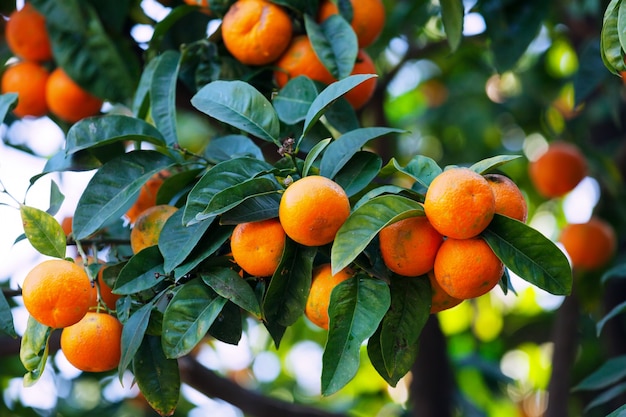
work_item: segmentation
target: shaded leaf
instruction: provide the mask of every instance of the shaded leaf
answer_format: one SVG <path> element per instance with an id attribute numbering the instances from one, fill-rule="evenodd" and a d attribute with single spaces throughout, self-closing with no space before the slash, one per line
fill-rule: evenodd
<path id="1" fill-rule="evenodd" d="M 617 305 L 596 324 L 596 330 L 597 336 L 599 336 L 607 322 L 611 319 L 625 312 L 626 312 L 626 301 Z"/>
<path id="2" fill-rule="evenodd" d="M 3 333 L 13 338 L 17 338 L 17 334 L 15 330 L 11 308 L 3 292 L 0 290 L 0 333 Z"/>
<path id="3" fill-rule="evenodd" d="M 441 0 L 440 2 L 443 25 L 447 36 L 448 42 L 452 50 L 455 51 L 460 44 L 463 34 L 464 12 L 463 0 Z"/>
<path id="4" fill-rule="evenodd" d="M 319 155 L 322 154 L 331 142 L 332 138 L 327 138 L 318 142 L 307 154 L 302 170 L 302 177 L 306 177 L 309 173 Z M 320 175 L 325 175 L 320 172 Z"/>
<path id="5" fill-rule="evenodd" d="M 202 271 L 200 275 L 203 281 L 213 289 L 218 295 L 229 300 L 238 306 L 247 311 L 260 320 L 262 316 L 261 309 L 257 298 L 253 290 L 247 282 L 235 271 L 229 268 L 213 268 Z"/>
<path id="6" fill-rule="evenodd" d="M 593 408 L 601 405 L 606 404 L 618 398 L 624 393 L 626 392 L 626 382 L 624 382 L 613 386 L 600 394 L 587 404 L 584 410 L 586 413 Z"/>
<path id="7" fill-rule="evenodd" d="M 126 370 L 131 364 L 144 339 L 149 322 L 151 313 L 154 306 L 153 302 L 149 302 L 130 315 L 130 317 L 125 321 L 122 329 L 121 344 L 121 355 L 120 362 L 118 366 L 118 376 L 121 382 L 124 374 Z"/>
<path id="8" fill-rule="evenodd" d="M 305 76 L 299 76 L 290 79 L 284 87 L 280 89 L 272 101 L 278 116 L 281 121 L 289 125 L 293 125 L 304 120 L 307 112 L 311 104 L 318 94 L 318 90 L 314 81 Z"/>
<path id="9" fill-rule="evenodd" d="M 17 104 L 18 94 L 16 93 L 7 93 L 0 95 L 0 124 L 5 120 L 6 116 Z"/>
<path id="10" fill-rule="evenodd" d="M 573 391 L 592 390 L 598 390 L 606 388 L 625 378 L 626 378 L 626 355 L 622 355 L 616 357 L 610 358 L 594 371 L 572 388 Z"/>
<path id="11" fill-rule="evenodd" d="M 196 219 L 201 220 L 207 218 L 211 218 L 224 213 L 232 209 L 246 201 L 260 195 L 265 196 L 273 192 L 277 194 L 282 188 L 272 176 L 265 176 L 267 177 L 254 178 L 246 180 L 238 184 L 233 185 L 215 194 L 203 212 L 196 215 Z"/>
<path id="12" fill-rule="evenodd" d="M 352 71 L 357 57 L 358 49 L 358 43 L 356 34 L 348 22 L 341 16 L 336 14 L 330 16 L 319 26 L 312 17 L 305 15 L 305 27 L 315 53 L 323 64 L 334 78 L 338 79 L 342 79 L 350 75 Z"/>
<path id="13" fill-rule="evenodd" d="M 403 168 L 394 157 L 392 160 L 393 166 L 399 171 L 411 177 L 423 186 L 427 188 L 435 177 L 441 174 L 442 170 L 436 162 L 431 158 L 420 155 L 415 155 Z"/>
<path id="14" fill-rule="evenodd" d="M 158 247 L 164 259 L 164 271 L 167 275 L 188 258 L 212 223 L 211 221 L 207 221 L 185 226 L 182 221 L 183 215 L 183 210 L 177 210 L 164 224 L 159 236 Z"/>
<path id="15" fill-rule="evenodd" d="M 150 109 L 152 118 L 157 128 L 163 135 L 168 145 L 173 146 L 177 141 L 176 112 L 176 90 L 181 57 L 179 52 L 171 50 L 166 50 L 156 58 L 157 62 L 152 77 L 152 82 L 150 88 Z"/>
<path id="16" fill-rule="evenodd" d="M 20 213 L 25 234 L 32 246 L 39 252 L 44 255 L 59 258 L 64 258 L 66 253 L 66 236 L 59 222 L 51 215 L 37 208 L 21 205 L 20 208 Z"/>
<path id="17" fill-rule="evenodd" d="M 606 283 L 608 280 L 618 278 L 626 278 L 626 263 L 622 263 L 611 268 L 605 272 L 603 274 L 601 280 L 602 283 Z"/>
<path id="18" fill-rule="evenodd" d="M 251 139 L 246 136 L 240 135 L 228 135 L 215 138 L 212 138 L 203 153 L 212 163 L 217 163 L 236 158 L 245 156 L 255 158 L 260 160 L 264 160 L 263 154 L 260 148 Z"/>
<path id="19" fill-rule="evenodd" d="M 229 300 L 225 305 L 216 319 L 208 330 L 208 334 L 218 340 L 228 344 L 237 345 L 241 339 L 243 331 L 241 308 Z"/>
<path id="20" fill-rule="evenodd" d="M 382 166 L 382 158 L 376 153 L 365 151 L 358 151 L 333 179 L 341 186 L 349 197 L 351 197 L 369 186 L 377 176 Z"/>
<path id="21" fill-rule="evenodd" d="M 131 257 L 121 270 L 113 288 L 113 293 L 123 295 L 128 295 L 137 293 L 151 288 L 163 281 L 166 277 L 163 267 L 163 258 L 157 246 L 148 247 Z"/>

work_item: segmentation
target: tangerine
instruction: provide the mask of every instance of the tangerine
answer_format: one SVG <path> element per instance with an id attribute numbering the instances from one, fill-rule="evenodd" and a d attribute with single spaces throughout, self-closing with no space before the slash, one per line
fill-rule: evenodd
<path id="1" fill-rule="evenodd" d="M 48 106 L 46 100 L 46 85 L 49 77 L 49 73 L 44 67 L 37 63 L 32 61 L 23 61 L 12 65 L 7 68 L 2 75 L 1 88 L 2 94 L 9 93 L 18 93 L 18 102 L 12 113 L 21 118 L 26 116 L 39 117 L 45 116 L 48 111 Z"/>
<path id="2" fill-rule="evenodd" d="M 434 178 L 427 190 L 424 202 L 424 210 L 429 221 L 438 232 L 445 236 L 457 239 L 465 239 L 474 237 L 481 233 L 491 221 L 495 212 L 495 197 L 487 180 L 479 174 L 467 168 L 451 168 L 443 172 Z"/>
<path id="3" fill-rule="evenodd" d="M 69 362 L 77 369 L 88 372 L 104 372 L 116 368 L 119 364 L 121 356 L 121 338 L 123 326 L 118 319 L 106 313 L 89 312 L 77 323 L 62 330 L 60 341 L 61 349 Z"/>
<path id="4" fill-rule="evenodd" d="M 355 273 L 347 267 L 336 274 L 332 276 L 331 268 L 331 264 L 328 263 L 315 267 L 312 274 L 312 282 L 305 308 L 305 316 L 312 322 L 319 327 L 328 330 L 329 326 L 329 317 L 328 310 L 330 303 L 331 292 L 338 284 L 352 277 Z"/>
<path id="5" fill-rule="evenodd" d="M 546 151 L 535 160 L 530 162 L 529 167 L 529 176 L 531 181 L 537 190 L 543 197 L 550 198 L 560 197 L 564 195 L 575 188 L 586 175 L 588 170 L 586 158 L 577 146 L 571 143 L 560 141 L 551 142 Z"/>
<path id="6" fill-rule="evenodd" d="M 615 253 L 617 242 L 616 234 L 612 226 L 607 222 L 595 216 L 585 223 L 575 224 L 568 224 L 562 231 L 559 239 L 569 256 L 573 267 L 588 271 L 601 268 L 609 262 Z"/>
<path id="7" fill-rule="evenodd" d="M 332 242 L 337 232 L 346 220 L 350 214 L 350 203 L 347 195 L 340 185 L 326 177 L 314 175 L 302 178 L 292 183 L 285 191 L 279 203 L 279 220 L 286 234 L 294 241 L 306 246 L 320 246 Z"/>
<path id="8" fill-rule="evenodd" d="M 379 245 L 384 263 L 391 271 L 404 276 L 419 276 L 425 274 L 433 268 L 435 257 L 439 248 L 443 241 L 443 236 L 435 230 L 425 216 L 419 216 L 401 220 L 383 228 L 379 233 Z"/>
<path id="9" fill-rule="evenodd" d="M 238 0 L 229 8 L 222 21 L 222 36 L 226 49 L 240 62 L 247 65 L 263 65 L 268 64 L 278 59 L 288 46 L 290 42 L 292 33 L 292 25 L 291 18 L 282 7 L 265 0 Z"/>
<path id="10" fill-rule="evenodd" d="M 369 46 L 380 36 L 385 24 L 386 14 L 384 5 L 381 0 L 350 0 L 352 7 L 352 19 L 350 23 L 357 37 L 359 47 L 362 48 Z M 338 6 L 332 1 L 328 0 L 323 0 L 319 7 L 317 21 L 322 22 L 334 14 L 339 14 Z"/>
<path id="11" fill-rule="evenodd" d="M 46 28 L 46 22 L 45 17 L 36 10 L 28 1 L 22 8 L 13 12 L 10 16 L 5 28 L 5 35 L 7 44 L 9 48 L 14 54 L 23 59 L 37 62 L 46 61 L 52 59 L 52 49 L 49 37 Z"/>
<path id="12" fill-rule="evenodd" d="M 376 88 L 377 82 L 377 78 L 370 78 L 346 93 L 345 97 L 355 110 L 361 109 L 370 100 L 374 93 Z M 358 53 L 356 62 L 350 75 L 361 74 L 376 74 L 376 69 L 374 63 L 369 55 L 365 50 L 361 49 Z"/>
<path id="13" fill-rule="evenodd" d="M 431 306 L 430 313 L 433 314 L 452 308 L 464 301 L 464 300 L 453 297 L 446 292 L 439 284 L 435 277 L 433 269 L 428 272 L 428 277 L 431 287 Z"/>
<path id="14" fill-rule="evenodd" d="M 106 267 L 104 261 L 98 259 L 98 262 L 101 266 L 98 271 L 96 279 L 97 283 L 92 286 L 90 297 L 90 307 L 98 307 L 98 291 L 100 294 L 100 298 L 110 310 L 115 310 L 117 300 L 122 296 L 112 293 L 112 289 L 105 281 L 103 277 L 104 270 Z M 85 267 L 81 257 L 75 259 L 76 264 Z M 93 258 L 88 256 L 88 264 L 93 263 Z"/>
<path id="15" fill-rule="evenodd" d="M 164 204 L 154 206 L 147 209 L 139 215 L 131 230 L 130 237 L 131 248 L 134 254 L 135 254 L 148 247 L 153 246 L 158 244 L 160 233 L 165 223 L 179 208 Z"/>
<path id="16" fill-rule="evenodd" d="M 488 174 L 483 175 L 491 187 L 495 200 L 495 213 L 507 216 L 518 220 L 526 223 L 528 210 L 526 201 L 522 193 L 515 183 L 509 178 L 500 174 Z"/>
<path id="17" fill-rule="evenodd" d="M 272 218 L 267 220 L 252 222 L 238 224 L 233 231 L 231 238 L 231 248 L 234 261 L 250 275 L 262 277 L 273 275 L 279 265 L 285 245 L 286 237 L 285 233 L 278 219 Z"/>
<path id="18" fill-rule="evenodd" d="M 170 174 L 168 170 L 163 170 L 153 175 L 144 185 L 143 185 L 135 202 L 125 213 L 125 217 L 129 220 L 130 224 L 134 224 L 136 221 L 139 214 L 140 214 L 148 208 L 157 205 L 157 195 L 159 189 L 165 180 Z"/>
<path id="19" fill-rule="evenodd" d="M 71 79 L 61 67 L 57 67 L 50 75 L 47 82 L 46 89 L 46 99 L 48 107 L 51 113 L 61 119 L 70 123 L 74 123 L 84 118 L 98 114 L 104 101 L 88 92 Z"/>
<path id="20" fill-rule="evenodd" d="M 315 52 L 308 36 L 304 35 L 299 35 L 294 37 L 286 50 L 273 65 L 277 68 L 274 72 L 274 78 L 277 85 L 280 88 L 284 87 L 290 79 L 300 76 L 306 76 L 313 80 L 325 84 L 329 84 L 335 81 L 335 79 L 321 61 Z"/>
<path id="21" fill-rule="evenodd" d="M 72 262 L 62 259 L 50 259 L 37 264 L 26 276 L 22 286 L 22 293 L 24 305 L 31 316 L 41 324 L 54 328 L 63 328 L 76 323 L 83 318 L 91 305 L 91 295 L 92 288 L 91 283 L 84 269 Z"/>
<path id="22" fill-rule="evenodd" d="M 465 239 L 457 239 L 449 238 L 444 241 L 439 250 L 435 259 L 434 268 L 435 279 L 444 291 L 451 296 L 458 299 L 468 299 L 478 297 L 488 292 L 497 285 L 504 272 L 504 265 L 484 240 L 479 237 Z"/>

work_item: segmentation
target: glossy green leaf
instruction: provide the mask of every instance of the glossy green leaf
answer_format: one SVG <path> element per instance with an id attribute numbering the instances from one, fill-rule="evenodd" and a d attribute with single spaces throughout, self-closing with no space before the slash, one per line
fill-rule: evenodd
<path id="1" fill-rule="evenodd" d="M 124 323 L 121 339 L 121 355 L 120 362 L 118 366 L 118 376 L 121 383 L 124 373 L 131 364 L 144 339 L 154 304 L 149 302 L 130 315 L 130 316 Z"/>
<path id="2" fill-rule="evenodd" d="M 596 332 L 599 337 L 604 327 L 609 320 L 626 312 L 626 301 L 621 303 L 616 306 L 610 311 L 596 324 Z"/>
<path id="3" fill-rule="evenodd" d="M 31 182 L 34 182 L 48 173 L 55 172 L 75 171 L 80 172 L 98 169 L 107 162 L 126 153 L 125 145 L 122 141 L 109 144 L 74 153 L 68 155 L 63 148 L 47 160 L 44 169 L 39 173 L 31 178 Z"/>
<path id="4" fill-rule="evenodd" d="M 168 157 L 155 151 L 147 151 L 143 150 L 129 152 L 108 162 L 99 169 L 92 178 L 80 198 L 74 215 L 73 232 L 76 239 L 84 239 L 112 220 L 120 217 L 133 203 L 141 188 L 152 175 L 171 165 L 173 161 Z"/>
<path id="5" fill-rule="evenodd" d="M 121 270 L 115 284 L 113 291 L 115 294 L 126 295 L 134 294 L 151 288 L 163 281 L 166 277 L 163 265 L 163 258 L 157 246 L 150 246 L 131 257 Z"/>
<path id="6" fill-rule="evenodd" d="M 49 348 L 49 340 L 53 329 L 38 322 L 29 314 L 26 328 L 21 340 L 20 349 L 20 359 L 23 365 L 28 372 L 24 377 L 24 385 L 27 387 L 34 385 L 39 379 L 43 373 L 48 356 Z"/>
<path id="7" fill-rule="evenodd" d="M 18 97 L 18 93 L 6 93 L 1 95 L 0 96 L 0 124 L 5 120 L 7 114 L 17 105 Z"/>
<path id="8" fill-rule="evenodd" d="M 60 190 L 56 182 L 52 180 L 50 183 L 50 206 L 46 212 L 53 216 L 57 214 L 63 203 L 65 199 L 65 197 Z"/>
<path id="9" fill-rule="evenodd" d="M 478 173 L 482 175 L 487 173 L 492 170 L 505 164 L 509 162 L 517 159 L 521 157 L 520 155 L 500 155 L 492 157 L 479 161 L 472 165 L 469 169 Z"/>
<path id="10" fill-rule="evenodd" d="M 522 222 L 497 214 L 482 235 L 493 251 L 511 271 L 530 283 L 554 295 L 567 295 L 571 293 L 572 283 L 572 271 L 568 260 L 564 253 L 550 240 L 536 230 Z"/>
<path id="11" fill-rule="evenodd" d="M 136 118 L 123 115 L 106 115 L 83 119 L 72 126 L 68 132 L 66 139 L 66 153 L 71 154 L 83 150 L 116 142 L 136 141 L 147 142 L 156 145 L 164 145 L 165 141 L 162 134 L 152 125 L 142 120 Z"/>
<path id="12" fill-rule="evenodd" d="M 190 193 L 184 210 L 183 223 L 189 225 L 201 220 L 209 217 L 202 214 L 217 194 L 227 189 L 238 185 L 245 181 L 255 177 L 262 173 L 271 171 L 274 168 L 269 164 L 263 161 L 257 159 L 246 157 L 242 157 L 225 161 L 216 165 L 206 172 L 193 188 Z"/>
<path id="13" fill-rule="evenodd" d="M 15 330 L 11 308 L 3 292 L 0 290 L 0 332 L 13 338 L 17 338 L 17 334 Z"/>
<path id="14" fill-rule="evenodd" d="M 378 154 L 367 151 L 358 151 L 337 174 L 334 179 L 344 190 L 349 197 L 351 197 L 360 192 L 371 184 L 378 175 L 382 166 L 382 159 Z"/>
<path id="15" fill-rule="evenodd" d="M 176 267 L 183 263 L 196 247 L 212 223 L 211 221 L 202 222 L 187 226 L 182 224 L 183 210 L 177 210 L 164 224 L 159 237 L 158 246 L 164 260 L 164 272 L 168 274 L 173 271 Z"/>
<path id="16" fill-rule="evenodd" d="M 152 83 L 152 80 L 158 60 L 152 59 L 147 62 L 140 77 L 139 82 L 134 94 L 131 109 L 134 116 L 140 119 L 147 119 L 150 109 L 150 91 Z"/>
<path id="17" fill-rule="evenodd" d="M 184 262 L 174 269 L 174 279 L 177 280 L 189 273 L 203 261 L 220 249 L 230 237 L 232 233 L 232 227 L 221 226 L 217 227 L 215 221 L 212 226 L 204 235 Z"/>
<path id="18" fill-rule="evenodd" d="M 375 332 L 383 317 L 390 307 L 390 295 L 389 288 L 385 282 L 358 275 L 352 278 L 342 282 L 333 289 L 329 306 L 329 329 L 328 338 L 322 358 L 322 394 L 327 396 L 339 391 L 355 376 L 359 366 L 361 344 Z"/>
<path id="19" fill-rule="evenodd" d="M 419 202 L 397 195 L 384 195 L 376 197 L 360 206 L 357 210 L 353 211 L 349 217 L 339 230 L 332 245 L 331 259 L 333 275 L 350 264 L 365 248 L 374 238 L 383 227 L 401 219 L 424 214 L 423 209 Z"/>
<path id="20" fill-rule="evenodd" d="M 415 155 L 403 168 L 395 159 L 392 159 L 393 166 L 399 171 L 411 177 L 423 186 L 427 188 L 435 177 L 441 174 L 442 170 L 434 160 L 428 157 L 421 155 Z"/>
<path id="21" fill-rule="evenodd" d="M 280 147 L 279 135 L 280 131 L 280 124 L 276 112 L 269 101 L 249 83 L 241 81 L 223 81 L 219 80 L 210 83 L 203 87 L 192 97 L 191 102 L 194 107 L 212 117 L 266 141 L 273 142 Z"/>
<path id="22" fill-rule="evenodd" d="M 612 73 L 617 74 L 622 71 L 626 70 L 626 65 L 624 62 L 623 48 L 620 42 L 619 25 L 618 21 L 620 10 L 621 0 L 611 0 L 605 11 L 601 32 L 601 48 L 602 58 L 605 65 Z"/>
<path id="23" fill-rule="evenodd" d="M 447 36 L 448 42 L 453 52 L 457 49 L 460 44 L 463 34 L 464 12 L 463 0 L 441 0 L 440 3 L 443 26 Z"/>
<path id="24" fill-rule="evenodd" d="M 203 220 L 207 218 L 211 218 L 224 213 L 234 208 L 242 203 L 259 195 L 266 195 L 273 192 L 277 193 L 282 189 L 274 177 L 270 176 L 253 178 L 231 186 L 215 194 L 203 212 L 196 215 L 196 219 Z"/>
<path id="25" fill-rule="evenodd" d="M 208 334 L 212 337 L 222 342 L 233 345 L 237 345 L 241 339 L 243 332 L 243 324 L 242 311 L 239 306 L 230 301 L 228 301 L 216 319 L 208 330 Z"/>
<path id="26" fill-rule="evenodd" d="M 351 158 L 354 154 L 360 150 L 371 140 L 392 133 L 401 133 L 403 130 L 383 127 L 370 127 L 366 128 L 360 128 L 349 132 L 339 137 L 330 144 L 323 155 L 320 165 L 320 175 L 325 176 L 332 179 Z"/>
<path id="27" fill-rule="evenodd" d="M 353 210 L 357 209 L 369 201 L 378 196 L 388 194 L 399 194 L 404 193 L 409 194 L 413 193 L 415 197 L 418 197 L 417 193 L 414 193 L 412 191 L 402 187 L 394 185 L 385 185 L 374 188 L 362 195 L 360 199 L 353 205 Z"/>
<path id="28" fill-rule="evenodd" d="M 358 43 L 356 35 L 350 24 L 341 16 L 336 14 L 330 16 L 321 24 L 317 24 L 315 20 L 306 14 L 304 21 L 307 35 L 308 35 L 315 53 L 319 58 L 322 63 L 336 79 L 342 79 L 350 75 L 352 71 L 357 57 L 358 49 Z"/>
<path id="29" fill-rule="evenodd" d="M 332 138 L 327 138 L 318 142 L 307 154 L 302 170 L 302 177 L 308 176 L 309 172 L 313 166 L 319 155 L 321 155 L 331 142 Z M 325 175 L 320 172 L 320 175 L 327 176 Z"/>
<path id="30" fill-rule="evenodd" d="M 228 135 L 215 138 L 212 138 L 203 153 L 211 162 L 216 164 L 224 161 L 241 157 L 252 157 L 260 160 L 264 160 L 264 156 L 259 146 L 246 136 L 240 135 Z"/>
<path id="31" fill-rule="evenodd" d="M 594 371 L 572 388 L 573 391 L 594 390 L 598 390 L 606 388 L 626 378 L 626 355 L 622 355 L 616 357 L 610 358 Z"/>
<path id="32" fill-rule="evenodd" d="M 236 224 L 244 222 L 257 221 L 273 218 L 278 216 L 278 209 L 282 193 L 272 192 L 253 195 L 243 201 L 235 207 L 224 213 L 220 218 L 221 224 Z"/>
<path id="33" fill-rule="evenodd" d="M 257 298 L 253 290 L 247 282 L 234 270 L 230 268 L 212 268 L 207 270 L 203 270 L 200 275 L 203 281 L 213 289 L 218 295 L 229 300 L 238 306 L 247 311 L 260 320 L 262 317 L 261 308 Z"/>
<path id="34" fill-rule="evenodd" d="M 281 326 L 288 327 L 297 321 L 303 314 L 311 284 L 313 260 L 318 248 L 299 245 L 287 238 L 285 248 L 279 265 L 267 288 L 262 304 L 263 312 L 265 319 L 268 323 L 275 323 Z"/>
<path id="35" fill-rule="evenodd" d="M 604 405 L 616 400 L 622 396 L 626 391 L 626 382 L 624 382 L 615 385 L 608 389 L 604 391 L 587 404 L 583 411 L 584 411 L 585 415 L 592 409 L 601 405 Z"/>
<path id="36" fill-rule="evenodd" d="M 278 116 L 281 121 L 289 125 L 293 125 L 304 120 L 307 112 L 311 104 L 318 94 L 318 90 L 314 81 L 305 76 L 299 76 L 289 80 L 287 84 L 281 89 L 278 92 L 272 101 Z"/>
<path id="37" fill-rule="evenodd" d="M 209 328 L 216 319 L 228 300 L 218 295 L 200 279 L 196 278 L 186 283 L 182 287 L 174 296 L 165 310 L 163 318 L 163 326 L 164 332 L 162 336 L 163 349 L 167 358 L 178 358 L 187 354 L 205 337 Z"/>
<path id="38" fill-rule="evenodd" d="M 133 374 L 137 384 L 141 392 L 152 408 L 162 416 L 169 416 L 173 414 L 179 401 L 181 384 L 178 363 L 176 359 L 168 359 L 164 353 L 160 337 L 154 336 L 146 335 L 137 352 L 133 361 Z"/>
<path id="39" fill-rule="evenodd" d="M 39 252 L 44 255 L 59 258 L 64 258 L 66 253 L 66 236 L 59 222 L 51 215 L 43 211 L 33 207 L 22 205 L 20 209 L 21 218 L 25 234 L 32 246 Z"/>
<path id="40" fill-rule="evenodd" d="M 180 52 L 169 50 L 164 52 L 156 58 L 157 62 L 152 78 L 152 82 L 150 90 L 150 99 L 151 115 L 157 128 L 163 135 L 167 144 L 171 146 L 177 143 L 176 108 L 176 90 L 181 57 Z"/>
<path id="41" fill-rule="evenodd" d="M 340 99 L 336 101 L 325 111 L 324 116 L 326 120 L 325 126 L 330 126 L 338 132 L 342 134 L 361 128 L 360 122 L 355 110 L 347 100 L 343 99 Z"/>
<path id="42" fill-rule="evenodd" d="M 303 137 L 311 130 L 313 126 L 330 106 L 339 98 L 358 85 L 367 80 L 375 77 L 375 75 L 369 74 L 355 74 L 331 84 L 324 89 L 315 99 L 307 112 L 304 123 L 303 130 L 301 137 L 298 141 L 296 148 L 298 148 Z"/>

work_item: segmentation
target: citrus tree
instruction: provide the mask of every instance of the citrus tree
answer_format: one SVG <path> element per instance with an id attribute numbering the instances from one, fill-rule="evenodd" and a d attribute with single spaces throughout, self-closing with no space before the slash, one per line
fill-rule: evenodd
<path id="1" fill-rule="evenodd" d="M 49 357 L 59 349 L 74 367 L 102 380 L 132 375 L 148 414 L 186 415 L 190 407 L 180 394 L 186 384 L 209 396 L 224 399 L 250 415 L 377 415 L 392 404 L 389 413 L 423 415 L 534 415 L 526 407 L 534 400 L 548 416 L 588 413 L 604 415 L 621 405 L 624 351 L 619 325 L 626 303 L 609 288 L 623 286 L 624 269 L 617 258 L 624 208 L 621 79 L 613 75 L 624 71 L 621 2 L 613 1 L 606 7 L 574 3 L 480 1 L 469 10 L 462 1 L 277 1 L 254 0 L 187 2 L 51 2 L 32 0 L 18 10 L 7 6 L 0 116 L 8 126 L 24 118 L 48 116 L 64 131 L 64 144 L 30 180 L 31 185 L 67 171 L 92 173 L 68 222 L 55 217 L 68 191 L 52 179 L 49 207 L 33 207 L 3 187 L 6 204 L 20 211 L 26 242 L 46 258 L 27 273 L 17 290 L 7 288 L 0 300 L 0 331 L 17 339 L 11 307 L 24 305 L 29 315 L 15 351 L 24 385 L 35 386 L 50 368 Z M 239 344 L 261 332 L 268 342 L 260 349 L 281 353 L 308 339 L 321 345 L 319 397 L 281 402 L 271 390 L 295 384 L 286 376 L 250 391 L 200 364 L 198 353 L 208 346 Z M 550 345 L 552 366 L 543 380 L 524 387 L 494 364 L 525 341 Z M 602 193 L 591 220 L 570 226 L 563 206 L 569 193 L 591 175 Z M 504 300 L 523 298 L 520 286 L 565 299 L 555 312 L 494 311 L 488 297 L 496 293 Z M 472 316 L 474 323 L 448 333 L 439 320 Z M 410 386 L 410 400 L 395 404 L 385 387 Z M 550 233 L 539 226 L 547 214 L 558 226 Z M 503 338 L 483 336 L 497 322 Z M 613 328 L 604 350 L 597 346 L 606 329 Z M 150 28 L 148 40 L 137 39 L 139 28 Z M 33 153 L 28 146 L 13 144 L 9 136 L 5 144 Z M 472 17 L 485 24 L 472 34 Z"/>

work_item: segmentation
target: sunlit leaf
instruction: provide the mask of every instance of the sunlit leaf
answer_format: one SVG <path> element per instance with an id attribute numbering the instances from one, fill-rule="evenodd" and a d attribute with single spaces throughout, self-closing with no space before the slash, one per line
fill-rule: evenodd
<path id="1" fill-rule="evenodd" d="M 228 268 L 210 268 L 212 269 L 203 270 L 200 275 L 203 281 L 208 285 L 219 295 L 229 300 L 243 309 L 254 315 L 256 318 L 261 319 L 262 314 L 258 300 L 252 288 L 242 278 L 235 270 Z"/>
<path id="2" fill-rule="evenodd" d="M 29 314 L 25 331 L 22 337 L 20 347 L 20 359 L 23 365 L 28 372 L 24 377 L 24 385 L 28 387 L 34 385 L 39 379 L 43 373 L 48 356 L 49 346 L 49 340 L 53 329 L 38 322 Z"/>
<path id="3" fill-rule="evenodd" d="M 42 254 L 58 258 L 64 258 L 66 251 L 66 236 L 59 222 L 51 215 L 43 211 L 33 207 L 23 205 L 19 207 L 25 234 L 33 248 Z"/>
<path id="4" fill-rule="evenodd" d="M 611 0 L 605 11 L 601 32 L 601 55 L 606 67 L 613 73 L 617 74 L 622 71 L 626 70 L 626 65 L 624 62 L 623 47 L 620 41 L 619 25 L 618 21 L 622 2 L 621 0 Z"/>
<path id="5" fill-rule="evenodd" d="M 479 161 L 468 168 L 482 175 L 500 166 L 509 162 L 517 159 L 521 157 L 520 155 L 499 155 Z"/>
<path id="6" fill-rule="evenodd" d="M 323 153 L 328 146 L 332 139 L 331 138 L 327 138 L 318 142 L 307 154 L 303 167 L 302 172 L 302 176 L 306 177 L 309 173 L 319 155 Z M 320 175 L 325 175 L 320 172 Z"/>
<path id="7" fill-rule="evenodd" d="M 395 158 L 391 161 L 393 165 L 398 171 L 410 176 L 411 177 L 423 186 L 427 188 L 435 177 L 441 174 L 442 170 L 434 160 L 428 157 L 421 155 L 415 155 L 404 167 L 399 164 Z"/>

